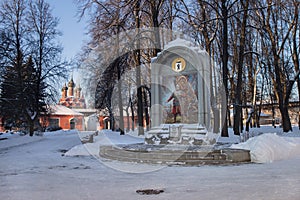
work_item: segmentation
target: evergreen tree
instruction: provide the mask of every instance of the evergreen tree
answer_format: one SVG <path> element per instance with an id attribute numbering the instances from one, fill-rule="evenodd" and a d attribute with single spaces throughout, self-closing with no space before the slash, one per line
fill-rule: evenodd
<path id="1" fill-rule="evenodd" d="M 0 112 L 3 119 L 4 124 L 5 128 L 9 128 L 10 130 L 14 125 L 15 127 L 17 122 L 13 119 L 18 119 L 20 114 L 19 112 L 15 112 L 17 105 L 18 107 L 17 100 L 17 88 L 15 83 L 17 79 L 16 73 L 13 66 L 9 66 L 4 69 L 4 72 L 1 77 L 3 80 L 0 86 L 0 92 L 1 90 L 0 97 Z"/>
<path id="2" fill-rule="evenodd" d="M 8 0 L 0 3 L 0 98 L 0 114 L 4 123 L 9 127 L 20 127 L 24 125 L 24 128 L 28 129 L 31 135 L 33 135 L 34 127 L 38 120 L 41 113 L 45 113 L 46 104 L 55 99 L 56 89 L 56 84 L 58 79 L 67 75 L 66 62 L 62 62 L 60 57 L 62 50 L 61 45 L 57 43 L 57 36 L 61 35 L 57 29 L 58 19 L 52 16 L 49 4 L 44 0 Z"/>
<path id="3" fill-rule="evenodd" d="M 24 115 L 24 119 L 26 119 L 26 123 L 28 127 L 30 135 L 32 136 L 34 131 L 34 126 L 37 122 L 38 117 L 40 113 L 45 113 L 46 111 L 46 105 L 45 100 L 46 96 L 45 89 L 46 88 L 44 82 L 40 82 L 39 79 L 37 71 L 32 60 L 32 56 L 31 58 L 30 56 L 27 62 L 24 66 L 24 76 L 23 74 L 24 82 L 23 94 L 24 96 L 24 104 L 23 109 Z"/>
<path id="4" fill-rule="evenodd" d="M 34 126 L 37 121 L 38 117 L 40 113 L 45 112 L 45 97 L 46 99 L 45 90 L 45 85 L 43 82 L 39 82 L 35 67 L 31 57 L 29 57 L 26 63 L 22 65 L 21 70 L 14 66 L 12 67 L 7 67 L 5 71 L 3 78 L 2 76 L 3 81 L 0 87 L 1 92 L 0 95 L 0 112 L 4 119 L 4 122 L 8 128 L 14 126 L 20 128 L 26 128 L 32 137 L 34 130 Z M 19 78 L 18 74 L 22 75 Z"/>

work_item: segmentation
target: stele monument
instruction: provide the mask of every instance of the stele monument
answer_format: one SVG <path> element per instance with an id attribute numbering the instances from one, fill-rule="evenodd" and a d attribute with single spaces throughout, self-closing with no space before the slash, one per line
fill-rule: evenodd
<path id="1" fill-rule="evenodd" d="M 211 74 L 210 59 L 208 53 L 200 48 L 193 45 L 188 41 L 180 38 L 177 38 L 166 45 L 163 51 L 159 53 L 156 57 L 151 60 L 151 128 L 146 137 L 145 144 L 201 144 L 201 139 L 207 132 L 210 129 L 211 123 L 210 89 L 211 85 L 210 80 Z"/>

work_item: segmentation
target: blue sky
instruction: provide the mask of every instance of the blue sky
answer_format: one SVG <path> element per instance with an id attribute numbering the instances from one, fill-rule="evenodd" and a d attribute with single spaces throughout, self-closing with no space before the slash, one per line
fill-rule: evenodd
<path id="1" fill-rule="evenodd" d="M 75 58 L 74 57 L 80 50 L 83 44 L 83 40 L 87 40 L 86 31 L 87 26 L 85 22 L 84 21 L 78 22 L 78 17 L 76 16 L 77 10 L 76 4 L 75 4 L 73 0 L 47 0 L 47 1 L 50 5 L 53 11 L 52 12 L 53 16 L 58 17 L 59 19 L 59 24 L 58 28 L 62 33 L 63 34 L 60 38 L 60 40 L 64 49 L 63 52 L 63 56 L 67 59 Z"/>

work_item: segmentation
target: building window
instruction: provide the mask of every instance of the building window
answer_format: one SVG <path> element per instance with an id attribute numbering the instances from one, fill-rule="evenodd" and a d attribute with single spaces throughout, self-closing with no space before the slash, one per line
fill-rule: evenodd
<path id="1" fill-rule="evenodd" d="M 57 118 L 50 118 L 49 121 L 49 126 L 54 127 L 59 127 L 59 119 Z"/>
<path id="2" fill-rule="evenodd" d="M 76 121 L 78 121 L 74 118 L 70 119 L 70 129 L 75 129 L 76 127 Z"/>

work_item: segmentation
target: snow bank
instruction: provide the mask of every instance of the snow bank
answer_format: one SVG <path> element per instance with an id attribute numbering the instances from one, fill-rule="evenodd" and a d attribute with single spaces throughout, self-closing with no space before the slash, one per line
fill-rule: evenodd
<path id="1" fill-rule="evenodd" d="M 75 146 L 65 153 L 65 156 L 97 156 L 98 158 L 99 154 L 99 143 L 85 143 L 87 144 L 82 144 Z"/>
<path id="2" fill-rule="evenodd" d="M 6 139 L 0 141 L 0 149 L 10 148 L 19 146 L 27 144 L 38 141 L 43 139 L 43 137 L 37 136 L 32 136 L 32 137 L 28 135 L 21 135 L 17 133 L 13 134 L 7 133 L 3 134 L 0 137 L 1 138 Z"/>
<path id="3" fill-rule="evenodd" d="M 78 134 L 78 130 L 74 129 L 72 130 L 58 130 L 56 131 L 46 132 L 42 135 L 47 136 L 55 136 L 59 135 L 74 134 Z"/>
<path id="4" fill-rule="evenodd" d="M 300 156 L 300 137 L 287 137 L 279 136 L 273 133 L 267 133 L 249 139 L 249 140 L 243 143 L 231 145 L 231 148 L 244 149 L 250 150 L 251 158 L 251 162 L 262 163 L 270 163 L 276 160 L 281 160 L 296 156 Z"/>
<path id="5" fill-rule="evenodd" d="M 98 136 L 94 136 L 94 142 L 92 143 L 88 143 L 82 144 L 75 146 L 65 153 L 65 156 L 94 156 L 99 157 L 99 152 L 101 145 L 111 145 L 126 144 L 130 144 L 141 143 L 145 140 L 141 137 L 135 137 L 131 135 L 120 135 L 119 132 L 114 132 L 110 130 L 106 130 L 99 132 Z"/>

